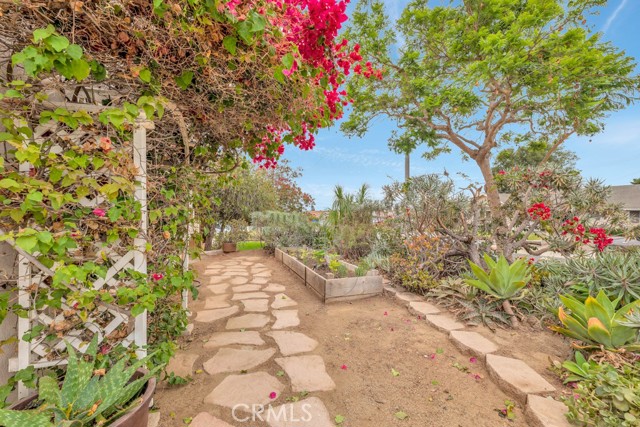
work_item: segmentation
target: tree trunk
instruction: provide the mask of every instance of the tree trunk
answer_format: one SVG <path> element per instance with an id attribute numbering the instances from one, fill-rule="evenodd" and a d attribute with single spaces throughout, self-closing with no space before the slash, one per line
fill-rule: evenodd
<path id="1" fill-rule="evenodd" d="M 492 218 L 498 222 L 502 223 L 501 205 L 498 188 L 495 182 L 491 166 L 489 155 L 485 155 L 485 156 L 477 158 L 476 161 L 482 173 L 485 183 L 485 191 Z"/>
<path id="2" fill-rule="evenodd" d="M 405 154 L 405 180 L 406 184 L 409 180 L 410 178 L 410 153 L 408 152 L 406 153 Z"/>
<path id="3" fill-rule="evenodd" d="M 510 317 L 511 323 L 512 323 L 512 327 L 516 328 L 519 326 L 519 322 L 511 304 L 509 300 L 504 300 L 502 305 L 504 310 Z"/>
<path id="4" fill-rule="evenodd" d="M 205 245 L 204 249 L 205 251 L 209 251 L 213 249 L 213 240 L 215 227 L 211 226 L 209 229 L 209 233 L 207 235 L 205 239 L 204 245 Z"/>

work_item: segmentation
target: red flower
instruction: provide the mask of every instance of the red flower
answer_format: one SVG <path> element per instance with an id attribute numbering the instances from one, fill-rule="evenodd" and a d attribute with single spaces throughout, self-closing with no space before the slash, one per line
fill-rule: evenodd
<path id="1" fill-rule="evenodd" d="M 93 214 L 99 217 L 104 217 L 106 214 L 105 210 L 97 208 L 92 211 Z"/>
<path id="2" fill-rule="evenodd" d="M 499 170 L 498 173 L 500 175 L 504 175 L 507 173 L 503 170 Z"/>
<path id="3" fill-rule="evenodd" d="M 593 243 L 597 246 L 598 250 L 601 252 L 608 246 L 613 243 L 613 239 L 608 236 L 607 235 L 604 229 L 600 228 L 592 228 L 588 231 L 593 235 L 594 235 L 593 239 Z"/>
<path id="4" fill-rule="evenodd" d="M 477 358 L 476 357 L 472 357 L 469 359 L 470 363 L 475 363 L 477 362 Z"/>
<path id="5" fill-rule="evenodd" d="M 347 370 L 347 367 L 344 363 L 341 367 L 342 370 Z"/>
<path id="6" fill-rule="evenodd" d="M 272 392 L 269 394 L 269 398 L 273 400 L 274 399 L 277 397 L 277 393 L 276 392 Z"/>
<path id="7" fill-rule="evenodd" d="M 154 273 L 153 275 L 152 273 L 152 278 L 154 281 L 158 281 L 164 278 L 163 274 L 159 273 Z"/>
<path id="8" fill-rule="evenodd" d="M 549 220 L 551 217 L 551 212 L 550 208 L 543 203 L 536 203 L 529 208 L 527 212 L 528 212 L 531 219 L 536 220 L 538 219 L 542 221 Z"/>

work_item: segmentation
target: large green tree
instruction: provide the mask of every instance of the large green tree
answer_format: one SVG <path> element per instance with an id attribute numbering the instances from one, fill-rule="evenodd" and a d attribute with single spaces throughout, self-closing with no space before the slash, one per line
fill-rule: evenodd
<path id="1" fill-rule="evenodd" d="M 606 0 L 466 0 L 444 7 L 430 7 L 428 0 L 414 0 L 407 5 L 397 22 L 391 22 L 382 2 L 375 0 L 361 0 L 357 5 L 347 37 L 360 44 L 362 54 L 372 67 L 383 71 L 383 79 L 367 79 L 357 74 L 350 80 L 349 91 L 355 101 L 353 110 L 342 128 L 348 135 L 363 135 L 376 117 L 385 116 L 398 122 L 398 130 L 390 141 L 391 147 L 400 152 L 414 149 L 421 144 L 428 146 L 427 157 L 455 147 L 467 158 L 476 163 L 482 174 L 487 201 L 495 226 L 495 240 L 501 245 L 509 228 L 507 215 L 502 208 L 492 168 L 492 155 L 507 144 L 518 144 L 537 141 L 548 146 L 543 163 L 571 136 L 592 136 L 602 129 L 608 113 L 621 109 L 638 98 L 640 79 L 635 73 L 635 60 L 587 29 L 585 17 L 596 6 L 604 5 Z"/>

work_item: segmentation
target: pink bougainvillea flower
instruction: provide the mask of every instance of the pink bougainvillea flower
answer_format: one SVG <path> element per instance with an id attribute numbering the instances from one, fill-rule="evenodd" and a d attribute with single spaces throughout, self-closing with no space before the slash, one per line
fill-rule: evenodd
<path id="1" fill-rule="evenodd" d="M 500 175 L 504 175 L 507 173 L 503 170 L 501 170 L 497 173 Z"/>
<path id="2" fill-rule="evenodd" d="M 159 273 L 155 273 L 152 275 L 152 279 L 155 281 L 158 281 L 164 278 L 163 274 Z"/>
<path id="3" fill-rule="evenodd" d="M 277 393 L 276 392 L 272 392 L 269 394 L 269 398 L 273 400 L 274 399 L 277 397 Z"/>
<path id="4" fill-rule="evenodd" d="M 104 355 L 108 353 L 110 349 L 109 345 L 105 344 L 101 346 L 99 350 L 100 354 Z"/>
<path id="5" fill-rule="evenodd" d="M 92 211 L 92 213 L 95 215 L 99 217 L 103 217 L 106 215 L 106 211 L 102 209 L 98 208 L 97 208 Z"/>
<path id="6" fill-rule="evenodd" d="M 436 358 L 436 354 L 434 353 L 431 354 L 427 357 L 431 359 L 431 360 L 435 360 Z"/>
<path id="7" fill-rule="evenodd" d="M 347 370 L 347 365 L 343 364 L 341 367 L 342 370 Z"/>
<path id="8" fill-rule="evenodd" d="M 469 359 L 470 363 L 475 363 L 477 362 L 477 358 L 476 357 L 472 357 Z"/>
<path id="9" fill-rule="evenodd" d="M 484 378 L 483 377 L 481 374 L 475 373 L 471 373 L 470 376 L 477 381 L 478 381 Z"/>
<path id="10" fill-rule="evenodd" d="M 388 316 L 388 312 L 386 310 L 383 315 L 386 316 Z"/>
<path id="11" fill-rule="evenodd" d="M 419 314 L 417 317 L 417 320 L 421 320 L 422 318 Z"/>

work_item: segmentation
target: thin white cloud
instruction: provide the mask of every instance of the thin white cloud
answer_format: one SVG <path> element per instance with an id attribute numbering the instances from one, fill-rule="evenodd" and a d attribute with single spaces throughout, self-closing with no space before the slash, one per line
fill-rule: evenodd
<path id="1" fill-rule="evenodd" d="M 382 167 L 396 169 L 403 167 L 403 161 L 393 161 L 385 159 L 385 153 L 379 151 L 375 152 L 374 150 L 364 150 L 357 152 L 351 152 L 340 149 L 320 147 L 315 147 L 314 152 L 321 156 L 328 158 L 334 161 L 355 164 L 367 167 Z"/>
<path id="2" fill-rule="evenodd" d="M 626 6 L 628 4 L 628 0 L 622 0 L 620 4 L 619 5 L 609 17 L 602 28 L 602 33 L 606 33 L 610 28 L 613 23 L 617 18 L 618 16 Z"/>

